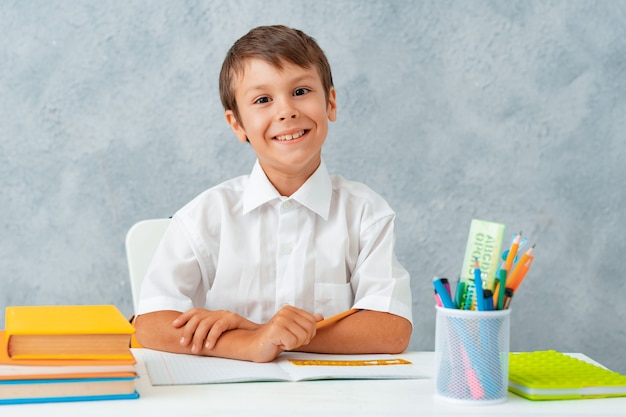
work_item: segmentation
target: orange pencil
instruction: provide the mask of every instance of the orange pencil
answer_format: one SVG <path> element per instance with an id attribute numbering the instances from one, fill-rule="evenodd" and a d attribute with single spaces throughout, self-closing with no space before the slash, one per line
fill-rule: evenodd
<path id="1" fill-rule="evenodd" d="M 507 272 L 508 275 L 511 271 L 512 266 L 518 251 L 521 240 L 522 233 L 520 230 L 520 232 L 515 238 L 508 253 L 507 257 L 504 264 L 504 268 Z"/>
<path id="2" fill-rule="evenodd" d="M 330 317 L 317 322 L 316 327 L 317 331 L 318 330 L 329 325 L 338 321 L 346 317 L 359 311 L 361 310 L 357 309 L 351 309 L 346 311 L 345 311 Z"/>
<path id="3" fill-rule="evenodd" d="M 510 288 L 514 291 L 516 291 L 527 273 L 532 263 L 534 256 L 532 255 L 535 245 L 534 245 L 524 254 L 511 274 L 507 280 L 506 288 Z"/>

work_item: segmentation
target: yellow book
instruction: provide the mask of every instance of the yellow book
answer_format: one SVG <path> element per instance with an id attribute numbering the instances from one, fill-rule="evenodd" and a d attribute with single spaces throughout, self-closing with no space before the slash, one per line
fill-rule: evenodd
<path id="1" fill-rule="evenodd" d="M 14 359 L 131 359 L 130 340 L 135 329 L 114 305 L 83 305 L 81 306 L 11 306 L 6 308 L 5 319 L 5 335 L 8 356 Z"/>

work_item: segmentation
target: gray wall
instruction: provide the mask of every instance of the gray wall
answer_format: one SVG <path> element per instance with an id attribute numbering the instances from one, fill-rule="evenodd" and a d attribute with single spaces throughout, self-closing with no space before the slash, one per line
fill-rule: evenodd
<path id="1" fill-rule="evenodd" d="M 581 351 L 616 370 L 626 374 L 625 287 L 623 278 L 626 228 L 624 216 L 626 81 L 626 2 L 622 1 L 283 1 L 89 1 L 4 1 L 0 6 L 0 176 L 3 185 L 0 195 L 0 308 L 24 304 L 114 303 L 128 316 L 132 310 L 124 247 L 125 231 L 139 219 L 168 216 L 205 188 L 250 170 L 255 157 L 247 145 L 238 142 L 225 123 L 217 92 L 218 71 L 227 48 L 240 36 L 256 25 L 281 23 L 303 29 L 317 39 L 329 56 L 338 92 L 338 121 L 332 125 L 324 156 L 330 170 L 364 182 L 382 194 L 398 212 L 397 253 L 412 275 L 415 326 L 411 349 L 434 349 L 434 302 L 431 283 L 433 275 L 459 276 L 470 220 L 478 217 L 507 224 L 507 240 L 519 229 L 537 245 L 535 262 L 512 307 L 511 349 Z"/>

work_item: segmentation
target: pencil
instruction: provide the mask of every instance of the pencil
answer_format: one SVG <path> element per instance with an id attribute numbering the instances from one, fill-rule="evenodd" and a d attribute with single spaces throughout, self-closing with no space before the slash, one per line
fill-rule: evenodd
<path id="1" fill-rule="evenodd" d="M 511 288 L 516 291 L 527 273 L 531 265 L 534 258 L 533 253 L 535 247 L 535 243 L 525 254 L 524 254 L 511 274 L 507 279 L 506 287 Z"/>
<path id="2" fill-rule="evenodd" d="M 350 309 L 330 317 L 317 322 L 316 327 L 317 331 L 318 330 L 342 319 L 359 311 L 361 310 L 357 309 Z"/>
<path id="3" fill-rule="evenodd" d="M 475 287 L 476 299 L 477 310 L 484 311 L 485 309 L 484 297 L 482 277 L 482 273 L 479 265 L 478 258 L 475 258 L 474 265 L 474 283 Z"/>
<path id="4" fill-rule="evenodd" d="M 511 269 L 517 255 L 518 250 L 521 240 L 522 233 L 521 230 L 515 238 L 512 244 L 507 256 L 504 264 L 504 268 L 507 272 L 508 275 L 511 271 Z"/>

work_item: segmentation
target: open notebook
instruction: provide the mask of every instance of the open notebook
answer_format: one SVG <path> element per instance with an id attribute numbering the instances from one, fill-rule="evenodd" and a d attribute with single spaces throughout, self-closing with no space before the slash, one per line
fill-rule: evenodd
<path id="1" fill-rule="evenodd" d="M 284 353 L 271 363 L 257 363 L 228 359 L 196 356 L 148 350 L 142 354 L 152 385 L 171 385 L 225 383 L 260 381 L 295 381 L 329 379 L 408 379 L 425 378 L 426 375 L 409 362 L 390 355 L 330 355 L 299 353 Z"/>

